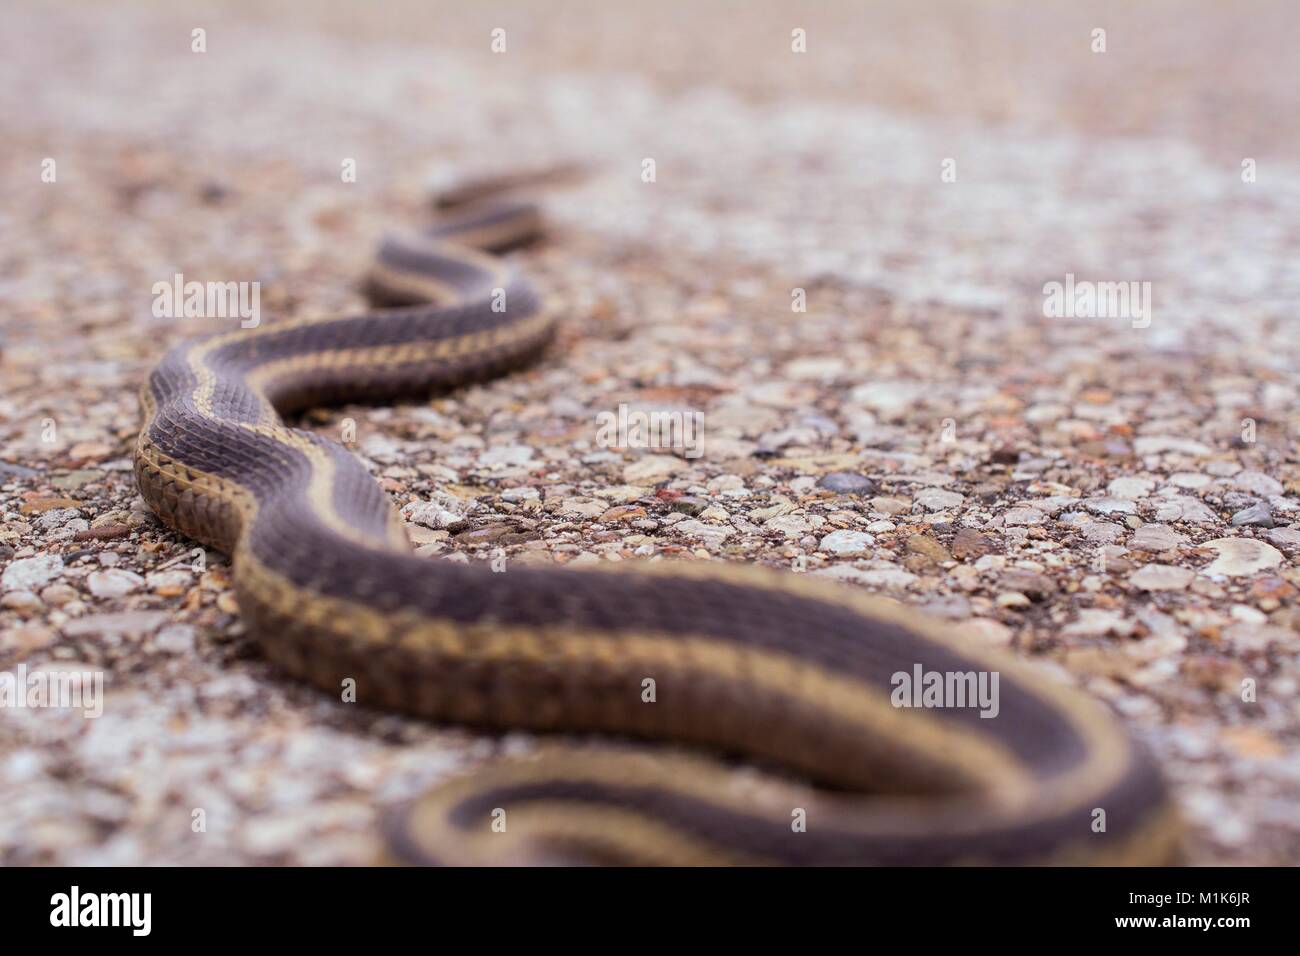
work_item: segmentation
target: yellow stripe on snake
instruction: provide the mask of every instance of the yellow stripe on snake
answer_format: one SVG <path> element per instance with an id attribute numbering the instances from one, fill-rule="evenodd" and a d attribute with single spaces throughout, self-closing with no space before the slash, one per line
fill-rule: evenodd
<path id="1" fill-rule="evenodd" d="M 415 396 L 497 376 L 539 355 L 552 335 L 553 314 L 498 254 L 540 230 L 532 207 L 500 205 L 462 213 L 418 239 L 386 241 L 369 279 L 376 310 L 350 317 L 273 323 L 219 334 L 174 348 L 155 369 L 142 393 L 144 421 L 136 449 L 136 475 L 146 502 L 174 529 L 231 555 L 240 611 L 262 651 L 289 673 L 336 694 L 352 679 L 359 703 L 477 727 L 568 733 L 528 755 L 495 759 L 389 813 L 386 826 L 394 860 L 454 864 L 573 862 L 688 864 L 1157 863 L 1174 858 L 1179 830 L 1167 791 L 1151 758 L 1104 709 L 1007 655 L 991 653 L 917 612 L 844 586 L 715 561 L 614 562 L 592 569 L 513 567 L 499 574 L 482 565 L 423 560 L 412 555 L 393 503 L 343 446 L 285 424 L 281 416 L 314 406 Z M 942 707 L 904 685 L 913 677 L 947 679 Z M 995 689 L 996 707 L 976 706 L 976 686 Z M 968 685 L 972 700 L 950 698 Z"/>

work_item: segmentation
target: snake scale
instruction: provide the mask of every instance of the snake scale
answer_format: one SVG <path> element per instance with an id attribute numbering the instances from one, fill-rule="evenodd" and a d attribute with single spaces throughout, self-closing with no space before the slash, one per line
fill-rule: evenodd
<path id="1" fill-rule="evenodd" d="M 499 375 L 536 358 L 552 337 L 556 314 L 500 254 L 540 233 L 535 207 L 482 199 L 472 188 L 440 224 L 420 235 L 384 241 L 367 282 L 374 309 L 348 317 L 284 321 L 210 335 L 170 350 L 142 388 L 143 424 L 135 450 L 136 475 L 144 499 L 167 525 L 230 556 L 240 612 L 260 649 L 287 672 L 335 694 L 352 679 L 359 703 L 481 728 L 568 732 L 523 755 L 501 756 L 443 783 L 386 816 L 390 860 L 410 863 L 865 864 L 1158 863 L 1176 858 L 1179 826 L 1165 785 L 1151 757 L 1102 707 L 1007 655 L 993 653 L 918 613 L 842 585 L 715 561 L 607 562 L 596 568 L 489 567 L 416 558 L 388 496 L 343 445 L 284 423 L 289 414 L 316 406 L 414 397 Z M 897 674 L 998 674 L 996 717 L 971 707 L 895 707 Z"/>

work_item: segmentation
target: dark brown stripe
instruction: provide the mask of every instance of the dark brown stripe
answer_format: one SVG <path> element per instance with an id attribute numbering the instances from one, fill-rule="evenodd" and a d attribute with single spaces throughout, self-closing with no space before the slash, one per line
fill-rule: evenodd
<path id="1" fill-rule="evenodd" d="M 837 825 L 837 819 L 820 819 L 814 809 L 805 832 L 793 832 L 789 808 L 775 811 L 772 819 L 762 819 L 743 808 L 731 808 L 703 801 L 667 788 L 615 786 L 585 780 L 547 781 L 492 788 L 471 795 L 452 809 L 449 822 L 464 830 L 489 829 L 492 809 L 500 807 L 508 813 L 526 802 L 553 801 L 621 807 L 677 830 L 697 840 L 775 862 L 794 865 L 941 865 L 959 862 L 1006 864 L 1050 861 L 1055 854 L 1074 846 L 1092 854 L 1121 849 L 1150 823 L 1149 811 L 1164 804 L 1165 787 L 1146 759 L 1132 763 L 1116 787 L 1096 797 L 1096 805 L 1107 810 L 1107 830 L 1103 833 L 1092 832 L 1092 806 L 1074 808 L 1033 821 L 1013 821 L 969 833 L 863 834 Z M 916 799 L 911 821 L 927 812 L 924 799 Z M 870 798 L 863 798 L 862 813 L 871 814 Z M 972 816 L 982 812 L 972 804 Z"/>

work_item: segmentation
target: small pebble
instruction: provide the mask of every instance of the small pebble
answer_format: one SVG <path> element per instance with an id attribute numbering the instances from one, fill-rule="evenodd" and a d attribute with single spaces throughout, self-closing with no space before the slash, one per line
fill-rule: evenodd
<path id="1" fill-rule="evenodd" d="M 63 559 L 57 555 L 40 555 L 33 557 L 13 561 L 0 576 L 0 590 L 31 590 L 41 587 L 61 574 L 63 569 Z"/>
<path id="2" fill-rule="evenodd" d="M 1217 551 L 1219 556 L 1201 572 L 1206 575 L 1244 576 L 1275 567 L 1282 563 L 1283 556 L 1277 549 L 1261 541 L 1248 538 L 1221 538 L 1206 542 L 1205 547 Z"/>
<path id="3" fill-rule="evenodd" d="M 1272 528 L 1274 524 L 1271 510 L 1267 503 L 1260 502 L 1256 504 L 1241 510 L 1232 515 L 1231 522 L 1232 526 L 1257 526 L 1267 528 Z"/>
<path id="4" fill-rule="evenodd" d="M 1195 571 L 1170 565 L 1148 564 L 1129 576 L 1129 583 L 1141 590 L 1150 591 L 1182 590 L 1188 587 L 1196 577 Z"/>
<path id="5" fill-rule="evenodd" d="M 874 539 L 871 535 L 864 532 L 848 530 L 837 530 L 822 538 L 818 546 L 819 550 L 840 555 L 862 554 L 870 551 L 874 544 Z"/>
<path id="6" fill-rule="evenodd" d="M 137 590 L 145 584 L 145 579 L 136 573 L 122 569 L 112 568 L 90 574 L 86 581 L 92 594 L 100 598 L 115 598 L 124 596 Z"/>
<path id="7" fill-rule="evenodd" d="M 876 490 L 876 483 L 865 476 L 857 473 L 845 472 L 834 472 L 823 476 L 818 483 L 818 486 L 839 494 L 860 495 L 873 495 Z"/>
<path id="8" fill-rule="evenodd" d="M 707 500 L 694 496 L 684 495 L 673 500 L 669 508 L 673 512 L 694 516 L 698 515 L 709 506 Z"/>

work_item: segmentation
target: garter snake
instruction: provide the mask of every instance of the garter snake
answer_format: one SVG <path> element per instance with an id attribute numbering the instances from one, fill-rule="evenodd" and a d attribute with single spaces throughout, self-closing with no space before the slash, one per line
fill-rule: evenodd
<path id="1" fill-rule="evenodd" d="M 389 498 L 350 451 L 322 436 L 285 425 L 285 415 L 314 406 L 415 396 L 503 374 L 538 356 L 552 335 L 555 314 L 499 254 L 539 232 L 537 212 L 526 205 L 470 206 L 422 236 L 384 242 L 368 279 L 374 309 L 348 317 L 286 321 L 211 335 L 170 350 L 142 388 L 143 424 L 134 453 L 137 481 L 147 503 L 171 528 L 230 555 L 241 616 L 265 655 L 291 674 L 335 693 L 350 679 L 362 704 L 483 728 L 570 732 L 528 755 L 498 758 L 429 791 L 386 817 L 391 856 L 401 862 L 512 863 L 587 861 L 686 864 L 1156 863 L 1175 856 L 1179 829 L 1166 787 L 1150 755 L 1102 707 L 1008 655 L 988 651 L 919 613 L 889 601 L 801 575 L 707 561 L 610 562 L 596 568 L 489 567 L 416 558 Z M 996 717 L 969 706 L 896 706 L 897 674 L 998 675 Z"/>

